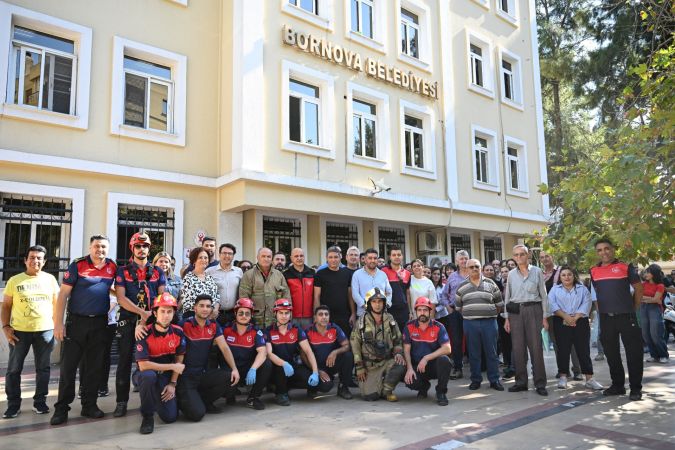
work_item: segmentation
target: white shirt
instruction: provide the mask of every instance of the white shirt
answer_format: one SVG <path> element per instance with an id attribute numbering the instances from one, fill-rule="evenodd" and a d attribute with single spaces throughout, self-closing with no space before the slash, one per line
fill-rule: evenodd
<path id="1" fill-rule="evenodd" d="M 205 273 L 211 276 L 215 279 L 217 285 L 220 298 L 219 302 L 221 310 L 229 310 L 233 309 L 238 298 L 238 288 L 243 275 L 243 273 L 241 269 L 233 265 L 228 269 L 223 269 L 221 265 L 219 264 L 215 266 L 207 268 Z"/>
<path id="2" fill-rule="evenodd" d="M 436 290 L 431 280 L 425 277 L 417 278 L 412 274 L 410 282 L 410 293 L 411 301 L 414 307 L 415 302 L 417 298 L 422 297 L 427 297 L 433 304 L 437 304 L 438 302 L 436 294 Z"/>

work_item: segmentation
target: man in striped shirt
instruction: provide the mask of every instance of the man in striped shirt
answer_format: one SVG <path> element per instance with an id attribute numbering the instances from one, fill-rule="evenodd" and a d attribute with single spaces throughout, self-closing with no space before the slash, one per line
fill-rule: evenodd
<path id="1" fill-rule="evenodd" d="M 483 379 L 481 369 L 481 355 L 484 351 L 487 368 L 487 376 L 491 388 L 500 391 L 505 390 L 499 381 L 499 362 L 497 354 L 497 346 L 498 328 L 496 319 L 503 305 L 502 297 L 498 286 L 493 280 L 483 277 L 481 270 L 481 262 L 476 259 L 469 259 L 466 266 L 469 271 L 469 278 L 461 283 L 457 289 L 455 300 L 455 304 L 463 316 L 463 328 L 467 343 L 471 373 L 469 389 L 474 390 L 479 389 Z"/>

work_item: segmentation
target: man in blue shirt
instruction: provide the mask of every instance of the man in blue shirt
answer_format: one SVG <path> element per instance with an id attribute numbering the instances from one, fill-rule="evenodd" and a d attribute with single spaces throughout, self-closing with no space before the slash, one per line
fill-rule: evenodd
<path id="1" fill-rule="evenodd" d="M 447 386 L 452 365 L 448 356 L 451 352 L 450 340 L 444 326 L 439 322 L 431 318 L 431 310 L 435 307 L 427 297 L 419 297 L 415 302 L 415 311 L 417 319 L 409 321 L 404 328 L 403 337 L 403 346 L 407 369 L 404 379 L 406 384 L 410 389 L 418 391 L 418 399 L 426 398 L 431 379 L 437 379 L 436 394 L 436 400 L 439 406 L 448 406 L 447 391 Z"/>
<path id="2" fill-rule="evenodd" d="M 364 315 L 366 310 L 366 305 L 365 294 L 375 288 L 377 288 L 386 296 L 386 305 L 391 307 L 392 297 L 392 288 L 385 273 L 377 267 L 378 253 L 374 248 L 370 248 L 365 251 L 365 266 L 355 271 L 352 277 L 351 286 L 351 293 L 357 308 L 357 316 L 360 317 Z"/>
<path id="3" fill-rule="evenodd" d="M 151 244 L 150 237 L 144 233 L 136 233 L 131 237 L 129 245 L 133 254 L 131 261 L 126 265 L 118 268 L 115 284 L 116 295 L 121 308 L 118 326 L 118 334 L 119 356 L 116 377 L 116 410 L 112 413 L 114 417 L 126 416 L 130 385 L 131 365 L 132 361 L 135 337 L 135 325 L 140 316 L 140 325 L 144 326 L 153 314 L 149 311 L 150 301 L 164 292 L 166 279 L 163 271 L 148 262 L 148 256 Z"/>
<path id="4" fill-rule="evenodd" d="M 63 352 L 59 384 L 58 399 L 55 405 L 55 412 L 50 422 L 53 426 L 67 422 L 69 407 L 75 397 L 75 381 L 78 365 L 84 359 L 84 369 L 80 374 L 81 378 L 88 380 L 82 396 L 82 416 L 93 418 L 101 418 L 105 414 L 97 407 L 98 385 L 104 365 L 104 354 L 107 350 L 106 341 L 110 293 L 117 269 L 116 264 L 108 258 L 109 242 L 108 238 L 102 235 L 95 235 L 90 238 L 89 255 L 75 260 L 70 264 L 64 278 L 58 297 L 55 314 L 55 338 L 63 342 Z M 68 303 L 66 324 L 64 327 L 64 314 Z"/>

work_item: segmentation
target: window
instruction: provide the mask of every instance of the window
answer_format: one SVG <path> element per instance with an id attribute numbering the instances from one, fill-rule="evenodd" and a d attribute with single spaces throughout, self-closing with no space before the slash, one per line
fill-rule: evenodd
<path id="1" fill-rule="evenodd" d="M 171 109 L 170 105 L 173 91 L 173 84 L 171 80 L 171 68 L 125 55 L 124 60 L 125 83 L 124 106 L 124 124 L 141 128 L 158 130 L 170 133 L 169 127 L 172 123 L 170 115 Z"/>
<path id="2" fill-rule="evenodd" d="M 263 246 L 271 249 L 273 253 L 282 252 L 288 256 L 291 252 L 293 248 L 301 247 L 301 221 L 298 219 L 273 217 L 269 216 L 263 216 L 262 223 Z"/>
<path id="3" fill-rule="evenodd" d="M 351 30 L 372 39 L 374 37 L 373 24 L 373 11 L 374 7 L 373 0 L 351 0 Z"/>
<path id="4" fill-rule="evenodd" d="M 450 233 L 450 255 L 454 263 L 456 253 L 460 250 L 466 250 L 471 256 L 471 234 L 455 233 Z"/>
<path id="5" fill-rule="evenodd" d="M 506 135 L 504 140 L 505 158 L 506 184 L 508 194 L 524 197 L 529 197 L 526 148 L 525 142 Z"/>
<path id="6" fill-rule="evenodd" d="M 333 79 L 330 75 L 287 61 L 283 61 L 282 68 L 282 149 L 289 151 L 327 158 L 334 159 L 335 154 L 333 138 L 334 120 L 334 84 Z"/>
<path id="7" fill-rule="evenodd" d="M 497 260 L 503 260 L 502 247 L 502 243 L 501 238 L 496 237 L 494 238 L 483 238 L 484 264 L 488 264 L 492 261 Z"/>
<path id="8" fill-rule="evenodd" d="M 419 23 L 417 15 L 414 14 L 402 8 L 401 11 L 401 25 L 400 23 L 401 31 L 401 51 L 406 54 L 415 58 L 419 58 L 419 45 L 418 41 L 419 31 Z"/>
<path id="9" fill-rule="evenodd" d="M 517 25 L 518 19 L 517 4 L 517 0 L 496 0 L 497 6 L 497 15 L 501 18 L 514 25 Z"/>
<path id="10" fill-rule="evenodd" d="M 284 13 L 328 31 L 332 31 L 333 27 L 333 0 L 281 0 L 281 9 Z"/>
<path id="11" fill-rule="evenodd" d="M 150 256 L 162 251 L 173 252 L 175 213 L 173 209 L 135 205 L 119 204 L 117 214 L 117 265 L 126 265 L 132 255 L 128 244 L 134 233 L 145 232 L 150 236 L 151 242 Z"/>
<path id="12" fill-rule="evenodd" d="M 0 115 L 10 116 L 82 129 L 87 129 L 88 123 L 92 33 L 91 29 L 6 3 L 0 2 L 0 54 L 0 60 L 8 64 L 2 64 L 0 95 Z"/>
<path id="13" fill-rule="evenodd" d="M 376 106 L 361 100 L 353 99 L 352 103 L 353 117 L 353 143 L 354 153 L 359 156 L 363 156 L 373 158 L 377 158 L 376 147 Z"/>
<path id="14" fill-rule="evenodd" d="M 289 79 L 289 132 L 290 140 L 317 146 L 320 144 L 319 137 L 319 130 L 320 92 L 319 88 L 293 79 Z"/>
<path id="15" fill-rule="evenodd" d="M 8 278 L 25 271 L 24 256 L 28 248 L 33 245 L 42 245 L 47 249 L 46 262 L 44 270 L 61 280 L 60 274 L 66 271 L 70 260 L 70 244 L 72 217 L 72 201 L 67 199 L 28 195 L 4 193 L 0 194 L 0 253 L 0 286 L 4 286 Z"/>
<path id="16" fill-rule="evenodd" d="M 472 162 L 474 179 L 473 184 L 474 188 L 484 189 L 499 192 L 500 188 L 499 163 L 497 156 L 496 139 L 496 135 L 493 131 L 476 126 L 472 126 L 471 140 L 472 150 Z"/>
<path id="17" fill-rule="evenodd" d="M 500 53 L 501 93 L 501 98 L 504 103 L 519 110 L 523 111 L 523 96 L 521 70 L 521 61 L 518 56 L 503 49 L 500 49 Z"/>
<path id="18" fill-rule="evenodd" d="M 430 72 L 432 71 L 431 59 L 431 31 L 430 18 L 431 14 L 428 5 L 418 0 L 397 0 L 395 4 L 398 15 L 398 27 L 397 31 L 398 35 L 399 48 L 398 59 L 417 68 Z"/>
<path id="19" fill-rule="evenodd" d="M 289 4 L 293 5 L 311 13 L 319 16 L 319 9 L 318 0 L 289 0 Z"/>
<path id="20" fill-rule="evenodd" d="M 418 118 L 406 115 L 405 118 L 405 154 L 406 166 L 420 168 L 424 168 L 423 128 L 422 120 L 418 119 Z"/>
<path id="21" fill-rule="evenodd" d="M 346 254 L 349 247 L 354 246 L 358 246 L 358 228 L 356 224 L 341 223 L 335 222 L 326 222 L 326 248 L 333 246 L 339 246 L 342 251 L 342 260 L 343 264 L 346 264 Z"/>
<path id="22" fill-rule="evenodd" d="M 121 38 L 115 36 L 113 54 L 113 75 L 111 107 L 111 133 L 134 138 L 181 146 L 185 146 L 186 100 L 186 57 L 178 54 Z"/>
<path id="23" fill-rule="evenodd" d="M 433 179 L 436 179 L 434 136 L 432 127 L 433 121 L 432 119 L 433 115 L 431 108 L 417 105 L 401 100 L 402 154 L 402 173 Z"/>
<path id="24" fill-rule="evenodd" d="M 494 97 L 492 59 L 492 46 L 488 40 L 472 32 L 467 31 L 468 78 L 468 88 L 478 93 L 492 98 Z"/>
<path id="25" fill-rule="evenodd" d="M 391 246 L 398 246 L 402 249 L 403 257 L 403 261 L 406 261 L 405 249 L 406 249 L 405 229 L 396 227 L 388 227 L 380 226 L 378 229 L 378 246 L 379 256 L 386 259 Z"/>

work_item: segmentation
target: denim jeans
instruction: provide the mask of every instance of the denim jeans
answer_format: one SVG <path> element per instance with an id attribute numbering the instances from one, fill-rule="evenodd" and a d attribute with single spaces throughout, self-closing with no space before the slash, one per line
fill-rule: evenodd
<path id="1" fill-rule="evenodd" d="M 54 345 L 53 330 L 49 330 L 37 332 L 24 332 L 15 330 L 14 334 L 20 340 L 14 345 L 10 345 L 10 351 L 5 381 L 6 383 L 5 389 L 8 407 L 21 407 L 21 375 L 26 357 L 32 345 L 33 348 L 34 359 L 36 374 L 36 388 L 34 398 L 34 404 L 44 403 L 47 397 L 50 374 L 50 358 Z"/>
<path id="2" fill-rule="evenodd" d="M 642 303 L 640 306 L 640 321 L 643 339 L 648 346 L 651 357 L 656 358 L 668 358 L 668 352 L 665 340 L 663 339 L 665 326 L 664 323 L 663 314 L 659 305 L 655 304 Z"/>
<path id="3" fill-rule="evenodd" d="M 486 318 L 484 319 L 464 319 L 463 326 L 464 334 L 466 337 L 471 375 L 471 381 L 480 383 L 483 379 L 481 371 L 481 354 L 485 353 L 485 360 L 487 368 L 487 377 L 490 383 L 494 383 L 499 381 L 499 362 L 496 351 L 498 332 L 497 322 L 495 318 Z"/>

